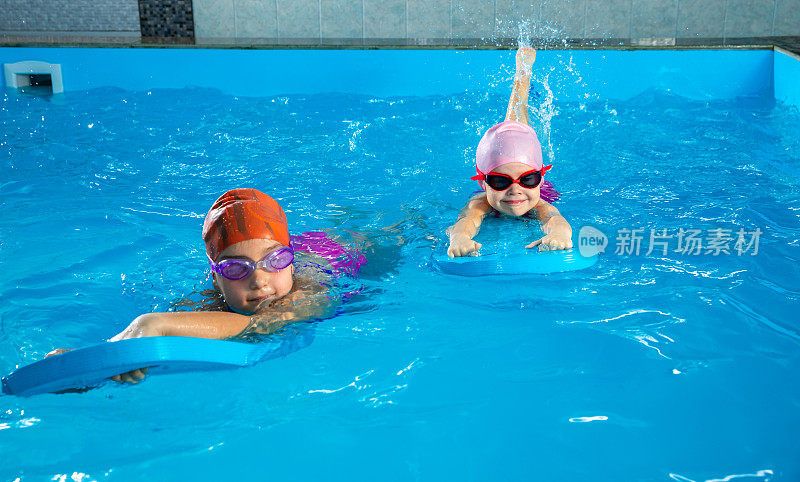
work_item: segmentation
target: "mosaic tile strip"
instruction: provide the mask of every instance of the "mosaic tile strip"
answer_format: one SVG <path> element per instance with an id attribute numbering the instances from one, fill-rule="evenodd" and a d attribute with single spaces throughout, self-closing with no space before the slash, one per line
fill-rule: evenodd
<path id="1" fill-rule="evenodd" d="M 182 40 L 193 43 L 194 35 L 194 24 L 192 0 L 138 0 L 142 41 L 149 39 L 157 39 L 164 42 L 170 39 Z"/>

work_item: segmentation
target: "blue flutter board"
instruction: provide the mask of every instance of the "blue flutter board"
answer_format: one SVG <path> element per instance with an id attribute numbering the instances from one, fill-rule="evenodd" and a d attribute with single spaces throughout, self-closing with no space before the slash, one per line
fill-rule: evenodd
<path id="1" fill-rule="evenodd" d="M 434 256 L 433 261 L 435 267 L 440 271 L 447 274 L 465 276 L 480 276 L 512 274 L 516 275 L 535 274 L 545 274 L 578 270 L 590 267 L 596 263 L 598 258 L 597 254 L 585 257 L 576 249 L 553 251 L 539 251 L 535 249 L 515 249 L 510 251 L 483 253 L 477 256 L 468 256 L 451 258 L 445 254 Z"/>
<path id="2" fill-rule="evenodd" d="M 43 359 L 26 366 L 21 367 L 2 379 L 2 389 L 5 394 L 24 396 L 97 386 L 113 376 L 143 367 L 150 367 L 148 375 L 161 372 L 179 372 L 227 369 L 249 366 L 264 360 L 283 356 L 308 344 L 308 333 L 295 336 L 286 336 L 277 341 L 258 343 L 250 343 L 183 337 L 148 337 L 101 343 Z"/>

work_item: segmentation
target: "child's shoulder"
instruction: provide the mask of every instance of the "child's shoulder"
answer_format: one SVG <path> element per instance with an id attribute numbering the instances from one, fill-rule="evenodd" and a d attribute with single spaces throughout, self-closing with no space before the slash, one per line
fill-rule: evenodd
<path id="1" fill-rule="evenodd" d="M 489 203 L 485 192 L 481 192 L 471 196 L 467 203 L 466 208 L 471 209 L 478 209 L 487 212 L 491 211 L 492 209 Z"/>

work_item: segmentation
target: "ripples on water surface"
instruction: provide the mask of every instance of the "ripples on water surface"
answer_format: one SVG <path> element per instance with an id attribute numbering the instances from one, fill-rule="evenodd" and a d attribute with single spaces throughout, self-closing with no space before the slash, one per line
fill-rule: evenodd
<path id="1" fill-rule="evenodd" d="M 57 102 L 4 95 L 0 100 L 0 267 L 0 372 L 37 360 L 54 347 L 94 344 L 118 332 L 140 313 L 161 309 L 207 284 L 200 228 L 207 207 L 227 188 L 257 186 L 282 201 L 294 231 L 326 229 L 363 233 L 375 243 L 363 281 L 367 294 L 346 304 L 336 318 L 292 328 L 313 339 L 309 345 L 285 357 L 239 371 L 153 377 L 139 387 L 108 386 L 79 395 L 0 398 L 0 448 L 4 480 L 66 478 L 133 480 L 143 475 L 213 477 L 272 475 L 279 480 L 341 473 L 349 478 L 413 479 L 656 480 L 796 480 L 800 473 L 796 449 L 800 424 L 798 289 L 800 249 L 800 147 L 797 112 L 762 99 L 700 102 L 651 91 L 629 101 L 553 104 L 540 83 L 531 98 L 547 155 L 555 165 L 550 178 L 564 196 L 558 206 L 575 228 L 592 224 L 613 239 L 618 229 L 762 229 L 758 256 L 644 256 L 607 255 L 587 271 L 531 278 L 456 279 L 431 271 L 428 257 L 444 249 L 443 232 L 472 190 L 473 149 L 483 131 L 502 118 L 507 98 L 476 91 L 453 96 L 379 99 L 344 95 L 237 98 L 201 89 L 131 92 L 109 89 L 70 94 Z M 501 232 L 522 246 L 536 238 L 536 224 L 486 221 L 484 241 Z"/>

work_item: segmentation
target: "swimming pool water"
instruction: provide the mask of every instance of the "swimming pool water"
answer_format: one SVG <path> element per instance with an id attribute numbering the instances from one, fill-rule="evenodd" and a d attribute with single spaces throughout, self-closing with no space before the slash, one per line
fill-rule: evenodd
<path id="1" fill-rule="evenodd" d="M 232 478 L 434 480 L 796 480 L 798 476 L 800 300 L 800 215 L 799 112 L 761 97 L 697 102 L 654 89 L 627 101 L 552 102 L 543 79 L 536 80 L 531 100 L 546 156 L 555 164 L 549 178 L 564 196 L 557 205 L 576 230 L 588 224 L 608 235 L 611 245 L 598 264 L 585 271 L 533 277 L 456 278 L 432 271 L 429 257 L 445 249 L 444 231 L 472 191 L 473 149 L 484 130 L 503 118 L 507 98 L 480 88 L 450 96 L 376 98 L 341 94 L 238 98 L 208 89 L 132 91 L 108 88 L 72 93 L 54 101 L 5 93 L 0 98 L 0 269 L 0 372 L 35 361 L 55 347 L 76 347 L 101 341 L 122 330 L 137 314 L 162 309 L 208 284 L 200 230 L 205 211 L 219 194 L 232 187 L 257 187 L 282 201 L 294 232 L 323 229 L 359 233 L 370 240 L 363 295 L 348 301 L 334 318 L 290 328 L 283 336 L 311 336 L 311 344 L 284 357 L 242 370 L 152 377 L 136 387 L 110 385 L 81 394 L 0 398 L 0 474 L 4 480 L 211 480 Z M 619 229 L 715 230 L 763 230 L 757 256 L 659 254 L 624 255 L 613 254 Z M 479 239 L 523 245 L 537 238 L 537 223 L 488 220 Z"/>

